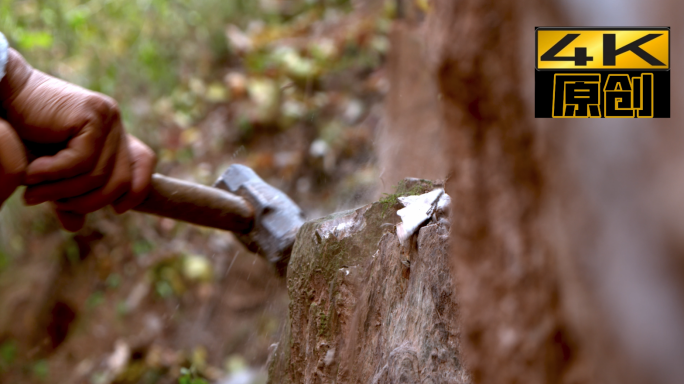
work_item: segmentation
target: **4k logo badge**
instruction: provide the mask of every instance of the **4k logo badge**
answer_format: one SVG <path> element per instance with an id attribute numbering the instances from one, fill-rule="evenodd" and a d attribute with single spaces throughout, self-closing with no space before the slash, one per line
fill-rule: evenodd
<path id="1" fill-rule="evenodd" d="M 553 28 L 537 27 L 536 32 L 535 117 L 571 118 L 635 118 L 670 117 L 670 27 L 634 28 Z"/>

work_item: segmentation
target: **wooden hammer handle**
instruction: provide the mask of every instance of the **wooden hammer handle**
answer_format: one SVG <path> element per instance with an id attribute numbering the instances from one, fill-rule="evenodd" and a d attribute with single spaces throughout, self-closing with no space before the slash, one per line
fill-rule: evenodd
<path id="1" fill-rule="evenodd" d="M 152 188 L 146 200 L 138 206 L 134 210 L 208 227 L 242 233 L 246 233 L 251 230 L 254 220 L 254 211 L 251 205 L 243 198 L 222 190 L 167 177 L 155 173 L 152 178 Z"/>

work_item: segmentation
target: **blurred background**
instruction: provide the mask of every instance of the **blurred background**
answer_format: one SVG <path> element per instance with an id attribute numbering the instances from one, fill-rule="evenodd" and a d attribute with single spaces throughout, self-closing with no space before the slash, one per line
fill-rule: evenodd
<path id="1" fill-rule="evenodd" d="M 159 156 L 159 173 L 209 185 L 232 163 L 247 164 L 270 183 L 286 192 L 303 208 L 309 218 L 373 201 L 383 188 L 373 146 L 382 118 L 382 103 L 388 88 L 384 67 L 390 46 L 389 36 L 392 20 L 398 16 L 396 2 L 307 1 L 289 0 L 186 0 L 90 1 L 0 0 L 0 30 L 36 69 L 114 97 L 120 104 L 127 130 L 145 141 Z M 108 210 L 90 215 L 86 228 L 75 235 L 61 230 L 48 206 L 26 208 L 18 191 L 0 214 L 0 382 L 176 383 L 184 366 L 210 382 L 265 383 L 264 365 L 271 345 L 277 341 L 287 314 L 287 296 L 284 281 L 276 278 L 267 262 L 243 250 L 232 235 L 135 213 L 117 216 Z"/>
<path id="2" fill-rule="evenodd" d="M 452 227 L 452 253 L 457 281 L 468 289 L 458 292 L 462 314 L 464 355 L 474 369 L 476 382 L 555 382 L 679 383 L 684 375 L 683 234 L 682 132 L 677 107 L 681 102 L 680 45 L 681 4 L 673 0 L 581 0 L 182 0 L 92 1 L 0 0 L 0 31 L 38 69 L 114 97 L 120 103 L 127 129 L 150 145 L 159 156 L 158 173 L 210 185 L 230 163 L 243 163 L 294 198 L 310 219 L 374 201 L 405 177 L 446 178 L 459 220 Z M 117 216 L 107 210 L 90 216 L 86 228 L 75 234 L 63 232 L 47 206 L 24 208 L 18 191 L 0 214 L 0 383 L 177 383 L 179 378 L 203 377 L 210 383 L 264 383 L 269 350 L 282 332 L 288 308 L 286 286 L 263 260 L 245 251 L 230 234 L 134 213 Z M 533 117 L 534 26 L 672 26 L 672 120 L 540 120 Z"/>

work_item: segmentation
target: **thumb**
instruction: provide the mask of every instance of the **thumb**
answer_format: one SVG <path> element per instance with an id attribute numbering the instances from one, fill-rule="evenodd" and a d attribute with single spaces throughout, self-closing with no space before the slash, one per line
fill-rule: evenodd
<path id="1" fill-rule="evenodd" d="M 27 161 L 24 146 L 14 130 L 8 122 L 0 118 L 0 208 L 5 200 L 10 197 L 17 187 L 23 184 L 24 175 L 27 165 Z"/>

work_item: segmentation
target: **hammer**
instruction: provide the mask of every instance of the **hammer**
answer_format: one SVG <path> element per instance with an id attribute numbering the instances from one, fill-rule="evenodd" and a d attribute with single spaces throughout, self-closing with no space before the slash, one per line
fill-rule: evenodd
<path id="1" fill-rule="evenodd" d="M 275 267 L 278 274 L 284 277 L 297 232 L 304 222 L 304 216 L 300 208 L 287 196 L 281 191 L 265 182 L 251 169 L 243 165 L 233 164 L 218 179 L 213 187 L 209 187 L 172 178 L 157 174 L 153 175 L 151 191 L 145 201 L 133 210 L 182 221 L 189 223 L 233 232 L 248 249 L 263 256 Z"/>

